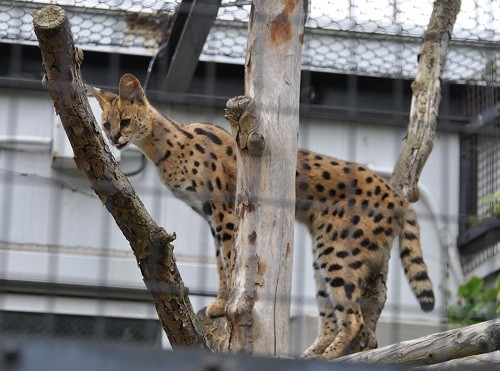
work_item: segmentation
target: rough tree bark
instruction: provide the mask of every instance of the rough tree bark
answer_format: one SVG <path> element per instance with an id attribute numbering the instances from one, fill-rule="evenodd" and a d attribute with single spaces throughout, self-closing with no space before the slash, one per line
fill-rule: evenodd
<path id="1" fill-rule="evenodd" d="M 460 358 L 493 352 L 500 350 L 500 319 L 496 319 L 471 326 L 455 329 L 392 345 L 382 348 L 342 357 L 331 362 L 346 362 L 365 363 L 388 364 L 403 364 L 407 366 L 430 365 L 448 361 Z"/>
<path id="2" fill-rule="evenodd" d="M 441 99 L 441 81 L 444 69 L 448 47 L 455 21 L 461 5 L 461 0 L 435 0 L 433 10 L 428 27 L 426 31 L 419 56 L 419 64 L 415 80 L 412 84 L 413 93 L 410 112 L 410 119 L 405 143 L 396 164 L 390 181 L 393 186 L 412 202 L 416 202 L 419 198 L 418 181 L 425 163 L 433 148 L 439 106 Z"/>
<path id="3" fill-rule="evenodd" d="M 116 164 L 100 133 L 86 97 L 80 69 L 83 58 L 83 52 L 75 47 L 68 20 L 64 11 L 59 6 L 47 6 L 33 14 L 34 29 L 38 39 L 45 71 L 44 84 L 53 101 L 56 112 L 60 117 L 74 152 L 74 159 L 78 168 L 84 171 L 94 190 L 113 217 L 132 247 L 147 288 L 151 294 L 160 320 L 173 348 L 189 347 L 207 350 L 204 337 L 190 303 L 187 290 L 180 276 L 174 259 L 172 241 L 176 237 L 158 226 L 149 215 L 128 181 Z"/>
<path id="4" fill-rule="evenodd" d="M 463 368 L 472 369 L 493 370 L 497 368 L 500 364 L 500 351 L 496 351 L 494 352 L 454 359 L 449 361 L 428 366 L 423 366 L 415 368 L 417 369 L 456 369 Z"/>
<path id="5" fill-rule="evenodd" d="M 303 40 L 305 10 L 308 0 L 262 0 L 253 2 L 249 22 L 248 41 L 245 71 L 245 96 L 236 97 L 228 101 L 226 115 L 239 149 L 236 212 L 239 222 L 236 244 L 236 258 L 233 273 L 233 290 L 226 315 L 232 328 L 230 342 L 231 351 L 269 355 L 288 354 L 289 340 L 289 318 L 293 245 L 296 152 L 297 146 L 301 52 Z"/>

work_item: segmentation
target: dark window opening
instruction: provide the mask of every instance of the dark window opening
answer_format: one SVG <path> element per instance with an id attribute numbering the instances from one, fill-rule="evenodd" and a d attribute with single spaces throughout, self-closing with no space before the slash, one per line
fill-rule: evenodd
<path id="1" fill-rule="evenodd" d="M 494 84 L 490 86 L 470 86 L 469 108 L 476 118 L 471 123 L 466 133 L 461 136 L 460 182 L 460 230 L 458 242 L 464 272 L 467 273 L 498 255 L 500 247 L 500 88 Z"/>

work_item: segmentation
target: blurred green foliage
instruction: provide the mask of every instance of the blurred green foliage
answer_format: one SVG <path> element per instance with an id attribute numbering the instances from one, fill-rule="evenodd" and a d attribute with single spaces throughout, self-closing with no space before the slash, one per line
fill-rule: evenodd
<path id="1" fill-rule="evenodd" d="M 500 302 L 499 298 L 500 290 L 500 274 L 497 275 L 496 284 L 492 289 L 485 289 L 485 281 L 478 277 L 473 277 L 467 282 L 460 286 L 457 293 L 457 303 L 449 307 L 448 312 L 448 322 L 454 324 L 469 325 L 500 317 Z"/>

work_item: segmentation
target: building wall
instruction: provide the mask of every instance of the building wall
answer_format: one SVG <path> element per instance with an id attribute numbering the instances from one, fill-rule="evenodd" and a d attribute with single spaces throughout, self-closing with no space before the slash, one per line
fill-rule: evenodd
<path id="1" fill-rule="evenodd" d="M 71 168 L 59 169 L 52 166 L 52 143 L 55 121 L 52 104 L 47 93 L 37 91 L 0 89 L 0 279 L 44 283 L 55 282 L 95 287 L 143 289 L 143 283 L 130 247 L 114 222 L 91 189 L 84 175 Z M 381 319 L 388 323 L 440 323 L 443 315 L 443 289 L 456 290 L 454 266 L 459 263 L 454 258 L 456 237 L 458 233 L 459 139 L 457 134 L 439 132 L 436 136 L 435 145 L 420 180 L 421 199 L 415 206 L 422 228 L 422 246 L 437 295 L 437 307 L 431 315 L 422 313 L 403 275 L 396 248 L 391 259 L 388 288 L 388 299 Z M 153 166 L 149 164 L 144 171 L 129 179 L 155 220 L 169 232 L 176 231 L 175 252 L 182 277 L 192 293 L 216 293 L 217 287 L 213 242 L 208 227 L 197 214 L 173 197 L 161 184 Z M 405 133 L 403 129 L 387 126 L 302 118 L 299 140 L 300 146 L 325 154 L 366 164 L 382 175 L 389 175 L 402 145 Z M 155 318 L 154 308 L 149 302 L 105 301 L 89 298 L 49 296 L 40 297 L 29 293 L 5 293 L 0 290 L 0 310 L 51 312 L 141 318 Z M 316 315 L 315 299 L 309 238 L 304 228 L 296 227 L 292 300 L 292 317 L 298 318 Z M 181 122 L 213 122 L 228 128 L 221 111 L 199 107 L 158 104 L 161 112 Z M 121 167 L 127 173 L 141 165 L 138 150 L 130 149 L 121 154 Z M 194 308 L 198 309 L 210 302 L 210 297 L 192 295 Z"/>

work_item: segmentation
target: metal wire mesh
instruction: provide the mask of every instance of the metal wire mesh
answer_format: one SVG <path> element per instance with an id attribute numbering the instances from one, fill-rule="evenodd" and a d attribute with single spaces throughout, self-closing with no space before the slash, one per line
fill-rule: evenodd
<path id="1" fill-rule="evenodd" d="M 471 124 L 469 132 L 462 137 L 463 155 L 462 176 L 465 199 L 461 201 L 466 205 L 462 211 L 464 218 L 461 238 L 466 241 L 460 247 L 462 254 L 462 264 L 465 272 L 469 273 L 482 264 L 492 260 L 498 255 L 500 245 L 498 228 L 495 221 L 500 213 L 500 89 L 499 85 L 500 77 L 497 63 L 490 61 L 481 73 L 482 81 L 469 82 L 467 89 L 467 111 L 474 119 Z"/>
<path id="2" fill-rule="evenodd" d="M 6 336 L 21 336 L 31 338 L 45 338 L 50 337 L 64 339 L 76 339 L 101 342 L 110 342 L 120 344 L 129 344 L 161 347 L 161 329 L 156 320 L 143 320 L 128 318 L 97 317 L 65 314 L 55 314 L 3 311 L 3 320 L 0 324 L 0 331 Z"/>
<path id="3" fill-rule="evenodd" d="M 500 200 L 496 199 L 495 194 L 499 192 L 500 186 L 500 116 L 495 121 L 495 122 L 489 125 L 478 138 L 476 150 L 477 152 L 477 194 L 476 198 L 477 206 L 477 217 L 480 219 L 491 217 L 500 212 Z"/>
<path id="4" fill-rule="evenodd" d="M 463 235 L 470 235 L 469 240 L 461 246 L 462 254 L 462 262 L 465 272 L 470 272 L 478 266 L 496 257 L 499 252 L 500 243 L 498 239 L 499 228 L 497 222 L 500 211 L 500 120 L 499 101 L 497 98 L 496 105 L 488 112 L 494 116 L 487 118 L 488 111 L 484 113 L 486 122 L 482 122 L 482 114 L 475 122 L 475 127 L 473 133 L 464 137 L 464 145 L 469 149 L 463 161 L 467 164 L 464 171 L 465 184 L 463 186 L 467 189 L 465 202 L 467 206 L 466 215 L 466 227 Z"/>
<path id="5" fill-rule="evenodd" d="M 0 184 L 3 192 L 0 203 L 0 335 L 49 336 L 158 346 L 161 330 L 148 295 L 139 278 L 133 254 L 107 214 L 99 206 L 99 201 L 86 182 L 69 170 L 52 168 L 51 146 L 53 111 L 47 95 L 0 91 L 6 119 L 0 125 Z M 351 75 L 353 87 L 357 76 L 389 77 L 402 79 L 414 77 L 422 38 L 432 9 L 432 1 L 388 0 L 313 0 L 310 5 L 303 51 L 303 69 Z M 168 37 L 169 27 L 181 1 L 102 0 L 28 1 L 3 0 L 0 4 L 0 43 L 36 44 L 30 12 L 47 4 L 61 4 L 68 14 L 77 45 L 86 50 L 154 56 Z M 463 1 L 449 51 L 445 78 L 471 84 L 467 110 L 470 117 L 476 117 L 500 101 L 498 92 L 500 53 L 500 3 L 493 0 Z M 187 222 L 179 211 L 188 209 L 164 190 L 153 168 L 149 166 L 131 180 L 158 224 L 177 232 L 176 257 L 198 308 L 209 303 L 216 287 L 212 241 L 206 224 L 195 221 L 191 213 Z M 388 176 L 405 131 L 355 122 L 329 124 L 305 120 L 300 136 L 301 146 L 372 166 L 383 176 Z M 420 204 L 419 215 L 433 253 L 425 257 L 438 274 L 448 275 L 448 258 L 441 255 L 455 240 L 456 201 L 446 197 L 456 193 L 458 177 L 452 166 L 458 158 L 455 134 L 443 134 L 436 142 L 439 161 L 429 165 L 431 176 L 424 180 L 433 193 Z M 202 61 L 244 64 L 247 26 L 250 9 L 249 1 L 223 1 L 200 57 Z M 483 204 L 484 197 L 500 188 L 498 118 L 493 131 L 478 137 L 473 159 L 477 165 L 477 178 L 471 198 L 475 216 L 483 219 L 496 204 Z M 294 284 L 296 296 L 292 297 L 296 318 L 315 312 L 312 274 L 303 266 L 312 266 L 306 231 L 297 232 L 298 275 Z M 385 324 L 385 336 L 391 344 L 399 340 L 399 321 L 421 313 L 404 299 L 399 262 L 392 258 L 390 294 L 394 299 L 385 306 L 391 313 L 389 324 Z M 483 240 L 479 255 L 475 244 L 462 259 L 462 263 L 470 262 L 468 271 L 498 255 L 498 244 Z M 162 106 L 175 119 L 185 118 L 185 122 L 208 121 L 206 110 L 197 115 L 194 108 L 178 109 Z M 294 350 L 298 354 L 304 350 L 304 341 L 311 326 L 298 322 Z M 138 166 L 138 153 L 123 152 L 122 165 L 125 171 Z M 348 99 L 357 100 L 357 91 L 353 88 Z M 221 111 L 216 114 L 218 124 L 224 124 Z M 21 67 L 9 66 L 10 70 L 23 74 Z M 420 324 L 410 330 L 415 333 L 425 327 Z M 34 142 L 42 148 L 32 152 Z M 9 142 L 12 138 L 20 140 L 13 144 Z M 29 214 L 18 210 L 35 210 Z M 397 91 L 392 97 L 401 98 Z"/>
<path id="6" fill-rule="evenodd" d="M 313 0 L 310 5 L 303 50 L 303 67 L 312 70 L 374 76 L 410 78 L 415 76 L 421 39 L 425 31 L 432 9 L 432 0 L 417 2 L 406 0 L 345 0 L 339 1 Z M 22 1 L 4 0 L 0 6 L 0 40 L 33 43 L 34 39 L 30 14 L 32 10 L 49 3 L 63 6 L 70 17 L 76 44 L 83 48 L 153 55 L 165 39 L 168 24 L 179 4 L 179 0 L 172 1 L 106 0 L 34 0 Z M 445 78 L 451 80 L 483 80 L 490 65 L 499 65 L 500 52 L 497 46 L 500 41 L 500 34 L 494 31 L 500 28 L 500 4 L 494 0 L 464 1 L 454 29 L 453 40 L 449 50 Z M 224 0 L 220 8 L 217 19 L 204 46 L 200 60 L 225 62 L 242 64 L 245 58 L 247 25 L 250 9 L 250 1 L 230 1 Z"/>

